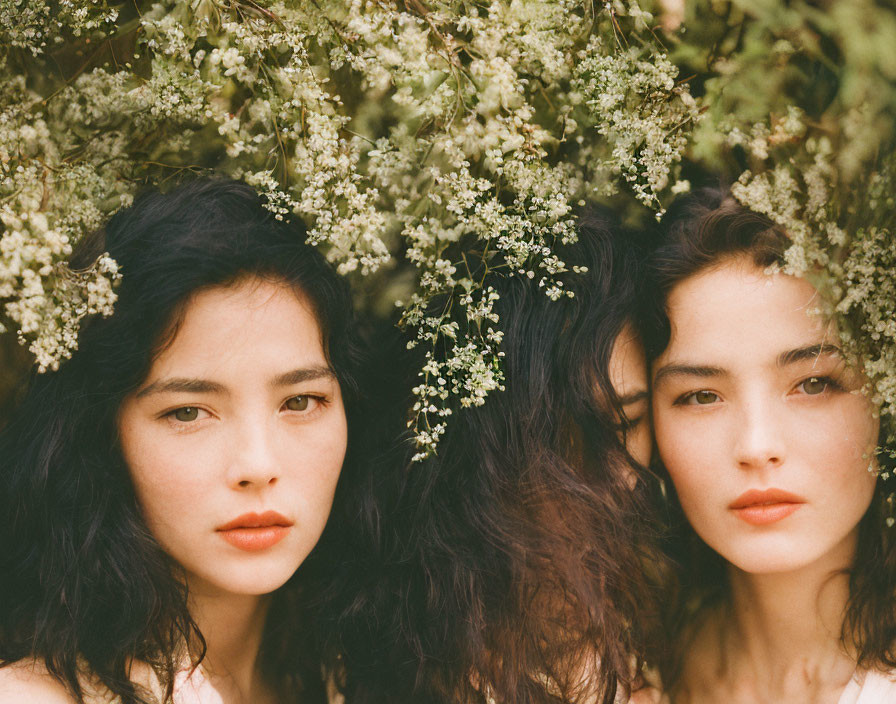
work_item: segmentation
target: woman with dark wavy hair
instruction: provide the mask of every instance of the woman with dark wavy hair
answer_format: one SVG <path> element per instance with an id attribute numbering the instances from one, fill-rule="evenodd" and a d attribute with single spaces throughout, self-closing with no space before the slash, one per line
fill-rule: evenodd
<path id="1" fill-rule="evenodd" d="M 303 226 L 276 221 L 250 186 L 230 181 L 202 179 L 166 194 L 149 193 L 112 218 L 104 230 L 78 247 L 71 266 L 84 267 L 107 250 L 124 273 L 113 315 L 84 323 L 77 353 L 56 372 L 36 376 L 0 440 L 0 701 L 81 702 L 322 702 L 327 700 L 327 676 L 315 634 L 316 599 L 331 578 L 328 567 L 345 524 L 345 487 L 358 484 L 359 349 L 347 285 L 305 240 Z"/>
<path id="2" fill-rule="evenodd" d="M 569 266 L 587 267 L 587 273 L 569 275 L 564 284 L 575 296 L 551 301 L 536 281 L 521 274 L 494 278 L 503 338 L 504 392 L 492 392 L 484 405 L 454 414 L 434 458 L 407 466 L 400 484 L 383 490 L 397 497 L 382 519 L 383 565 L 343 623 L 348 702 L 463 703 L 609 702 L 635 685 L 654 598 L 641 571 L 651 529 L 641 472 L 651 453 L 645 365 L 636 324 L 639 319 L 638 294 L 645 259 L 641 235 L 626 231 L 607 214 L 594 210 L 582 214 L 578 243 L 564 246 L 559 254 Z"/>
<path id="3" fill-rule="evenodd" d="M 774 271 L 788 244 L 786 233 L 765 217 L 741 207 L 724 188 L 704 189 L 673 204 L 663 222 L 663 240 L 652 259 L 658 289 L 656 326 L 647 348 L 652 361 L 652 406 L 657 448 L 667 478 L 674 533 L 668 547 L 679 566 L 677 595 L 666 603 L 670 648 L 659 655 L 663 685 L 672 702 L 811 702 L 819 704 L 873 704 L 896 701 L 896 538 L 886 524 L 893 472 L 879 472 L 887 453 L 878 456 L 879 421 L 865 387 L 860 361 L 848 360 L 841 350 L 835 324 L 818 314 L 819 292 L 806 280 Z"/>

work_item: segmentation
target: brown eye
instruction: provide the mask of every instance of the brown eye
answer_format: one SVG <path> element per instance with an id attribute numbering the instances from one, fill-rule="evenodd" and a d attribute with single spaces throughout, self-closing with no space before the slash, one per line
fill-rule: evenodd
<path id="1" fill-rule="evenodd" d="M 296 396 L 289 399 L 285 402 L 285 406 L 288 410 L 295 411 L 304 411 L 308 409 L 309 405 L 310 397 L 306 396 Z"/>
<path id="2" fill-rule="evenodd" d="M 199 409 L 195 407 L 184 407 L 178 409 L 173 412 L 175 419 L 181 422 L 188 422 L 195 421 L 198 417 Z"/>
<path id="3" fill-rule="evenodd" d="M 714 403 L 718 400 L 718 395 L 710 391 L 702 390 L 694 393 L 693 395 L 693 399 L 696 404 L 704 405 Z"/>
<path id="4" fill-rule="evenodd" d="M 817 395 L 826 391 L 829 385 L 828 380 L 822 377 L 811 377 L 800 384 L 800 386 L 806 395 Z"/>

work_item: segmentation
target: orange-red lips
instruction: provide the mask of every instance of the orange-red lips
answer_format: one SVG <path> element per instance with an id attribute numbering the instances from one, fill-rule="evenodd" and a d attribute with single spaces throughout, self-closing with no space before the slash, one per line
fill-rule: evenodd
<path id="1" fill-rule="evenodd" d="M 260 514 L 254 513 L 244 514 L 216 529 L 226 541 L 239 549 L 250 552 L 262 551 L 271 547 L 282 540 L 287 534 L 294 523 L 275 511 L 268 511 Z"/>
<path id="2" fill-rule="evenodd" d="M 797 495 L 778 489 L 773 488 L 764 490 L 748 490 L 729 505 L 729 509 L 733 511 L 738 518 L 752 525 L 760 526 L 775 523 L 793 514 L 806 503 L 805 499 Z"/>

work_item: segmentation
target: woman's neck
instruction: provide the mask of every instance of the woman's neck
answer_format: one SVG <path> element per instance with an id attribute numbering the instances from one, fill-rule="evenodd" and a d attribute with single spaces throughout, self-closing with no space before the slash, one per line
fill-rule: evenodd
<path id="1" fill-rule="evenodd" d="M 190 612 L 206 642 L 206 656 L 201 665 L 206 678 L 225 704 L 267 701 L 271 697 L 267 685 L 260 676 L 258 659 L 269 602 L 268 596 L 209 593 L 191 591 Z"/>
<path id="2" fill-rule="evenodd" d="M 729 577 L 731 588 L 731 619 L 723 629 L 727 653 L 736 657 L 753 672 L 757 680 L 782 688 L 795 679 L 806 683 L 823 679 L 834 671 L 832 667 L 839 663 L 852 661 L 844 651 L 840 639 L 845 607 L 848 599 L 848 577 L 810 569 L 791 574 L 749 575 L 732 569 Z M 847 675 L 851 674 L 854 664 L 848 664 Z"/>
<path id="3" fill-rule="evenodd" d="M 854 672 L 855 660 L 843 647 L 841 633 L 849 592 L 849 576 L 843 573 L 853 562 L 857 541 L 853 535 L 818 561 L 794 571 L 774 574 L 751 574 L 729 565 L 729 603 L 708 620 L 698 637 L 702 642 L 696 651 L 712 662 L 703 662 L 696 668 L 703 683 L 714 682 L 709 688 L 723 687 L 731 697 L 725 701 L 766 702 L 836 702 Z"/>

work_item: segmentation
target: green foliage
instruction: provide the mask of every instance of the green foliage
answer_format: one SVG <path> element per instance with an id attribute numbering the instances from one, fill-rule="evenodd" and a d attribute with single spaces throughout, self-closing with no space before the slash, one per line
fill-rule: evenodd
<path id="1" fill-rule="evenodd" d="M 575 0 L 409 1 L 399 5 L 365 0 L 97 2 L 0 0 L 0 323 L 17 332 L 42 369 L 53 368 L 74 349 L 82 316 L 110 313 L 115 301 L 116 264 L 105 256 L 87 272 L 70 272 L 63 266 L 73 244 L 148 184 L 166 186 L 187 175 L 214 171 L 244 179 L 269 195 L 272 210 L 281 217 L 297 214 L 310 225 L 310 237 L 381 311 L 403 298 L 403 321 L 426 354 L 411 420 L 423 456 L 433 451 L 452 411 L 480 403 L 502 384 L 500 329 L 491 277 L 529 275 L 553 298 L 565 297 L 563 278 L 571 275 L 556 246 L 575 237 L 574 205 L 586 198 L 610 200 L 636 218 L 660 213 L 669 195 L 689 187 L 677 174 L 682 158 L 688 171 L 709 170 L 731 180 L 738 199 L 785 226 L 795 242 L 788 254 L 788 270 L 811 277 L 825 293 L 851 348 L 863 356 L 887 413 L 896 415 L 896 341 L 888 322 L 896 318 L 896 302 L 885 288 L 894 246 L 892 155 L 896 128 L 896 11 L 876 0 L 686 0 L 683 24 L 677 29 L 671 2 L 611 1 L 600 6 Z"/>
<path id="2" fill-rule="evenodd" d="M 572 205 L 581 199 L 625 193 L 658 210 L 698 111 L 648 28 L 652 18 L 633 5 L 615 2 L 599 10 L 585 2 L 410 2 L 405 6 L 359 0 L 257 3 L 250 0 L 196 0 L 108 7 L 103 3 L 58 13 L 39 2 L 5 4 L 0 69 L 0 216 L 5 230 L 0 245 L 0 294 L 5 320 L 31 348 L 41 369 L 53 368 L 75 348 L 78 323 L 85 314 L 109 314 L 114 303 L 115 263 L 103 257 L 90 272 L 68 273 L 62 264 L 75 242 L 129 200 L 141 184 L 171 182 L 184 174 L 213 170 L 246 180 L 267 194 L 273 211 L 282 218 L 296 212 L 310 224 L 310 242 L 321 245 L 343 273 L 369 274 L 399 259 L 416 268 L 416 283 L 402 317 L 427 352 L 412 421 L 423 456 L 433 450 L 453 406 L 479 405 L 501 383 L 500 330 L 488 277 L 514 271 L 535 278 L 552 299 L 565 295 L 555 244 L 575 237 Z M 26 32 L 11 19 L 18 10 L 34 20 Z"/>

